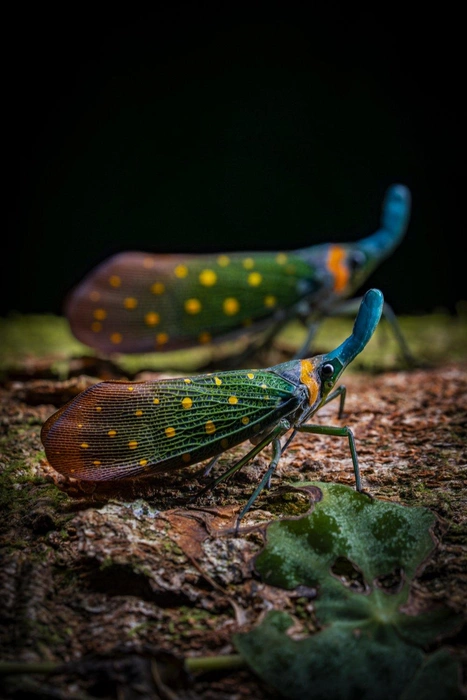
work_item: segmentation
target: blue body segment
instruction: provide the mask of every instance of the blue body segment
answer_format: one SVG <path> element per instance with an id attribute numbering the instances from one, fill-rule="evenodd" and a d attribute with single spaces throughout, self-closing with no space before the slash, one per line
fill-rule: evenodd
<path id="1" fill-rule="evenodd" d="M 347 339 L 337 348 L 324 356 L 326 362 L 331 362 L 337 360 L 345 367 L 352 362 L 368 343 L 373 334 L 380 319 L 384 302 L 383 294 L 378 290 L 373 289 L 363 299 L 360 306 L 359 312 L 354 324 L 352 335 Z"/>
<path id="2" fill-rule="evenodd" d="M 387 192 L 382 207 L 381 228 L 372 235 L 361 240 L 358 244 L 359 249 L 367 255 L 369 259 L 373 258 L 379 262 L 389 256 L 400 243 L 406 232 L 409 222 L 411 206 L 411 198 L 409 190 L 404 185 L 393 185 Z"/>

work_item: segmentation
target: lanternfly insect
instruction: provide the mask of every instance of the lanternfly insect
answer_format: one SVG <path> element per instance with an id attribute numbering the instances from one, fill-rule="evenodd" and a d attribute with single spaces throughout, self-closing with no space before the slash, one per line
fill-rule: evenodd
<path id="1" fill-rule="evenodd" d="M 127 252 L 115 255 L 93 270 L 71 293 L 65 311 L 74 335 L 87 345 L 106 353 L 117 352 L 126 353 L 163 351 L 220 341 L 241 333 L 253 334 L 268 329 L 260 341 L 270 340 L 291 317 L 298 316 L 310 330 L 298 357 L 306 356 L 319 319 L 328 314 L 356 313 L 361 299 L 346 301 L 381 261 L 391 253 L 405 234 L 410 213 L 410 192 L 403 184 L 389 187 L 384 200 L 380 229 L 373 234 L 354 243 L 317 245 L 289 252 L 270 252 L 193 255 L 157 255 L 139 252 Z M 383 313 L 391 324 L 406 359 L 410 361 L 411 357 L 392 310 L 386 304 Z"/>
<path id="2" fill-rule="evenodd" d="M 303 360 L 294 360 L 266 369 L 228 371 L 182 378 L 143 382 L 109 381 L 94 385 L 76 397 L 48 419 L 42 429 L 41 437 L 50 464 L 60 473 L 83 480 L 97 481 L 119 479 L 178 468 L 213 458 L 248 439 L 255 445 L 245 456 L 210 485 L 216 485 L 231 476 L 267 445 L 272 444 L 272 460 L 267 471 L 240 515 L 239 520 L 269 482 L 283 451 L 297 431 L 348 437 L 357 490 L 361 490 L 358 460 L 352 432 L 349 428 L 315 425 L 307 422 L 320 407 L 339 396 L 341 416 L 345 398 L 345 387 L 333 388 L 344 370 L 365 347 L 379 322 L 383 305 L 383 296 L 379 290 L 372 289 L 363 297 L 351 336 L 332 352 Z M 290 431 L 290 435 L 281 446 L 281 438 Z"/>

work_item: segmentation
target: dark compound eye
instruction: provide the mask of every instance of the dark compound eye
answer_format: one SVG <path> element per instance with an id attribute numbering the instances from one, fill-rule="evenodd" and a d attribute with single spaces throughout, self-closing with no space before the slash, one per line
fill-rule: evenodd
<path id="1" fill-rule="evenodd" d="M 323 379 L 327 379 L 331 378 L 334 373 L 334 368 L 332 364 L 328 363 L 321 368 L 321 375 Z"/>
<path id="2" fill-rule="evenodd" d="M 348 261 L 348 265 L 350 269 L 354 270 L 360 267 L 365 263 L 366 257 L 364 253 L 358 250 L 352 252 L 349 256 Z"/>

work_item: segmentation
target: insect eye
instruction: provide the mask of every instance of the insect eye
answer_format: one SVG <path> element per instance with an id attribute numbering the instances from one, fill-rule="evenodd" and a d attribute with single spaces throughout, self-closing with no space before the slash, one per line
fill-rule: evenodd
<path id="1" fill-rule="evenodd" d="M 349 255 L 348 261 L 348 265 L 351 270 L 355 270 L 363 265 L 366 259 L 365 255 L 362 251 L 356 250 Z"/>
<path id="2" fill-rule="evenodd" d="M 321 370 L 321 375 L 323 379 L 327 379 L 331 378 L 334 372 L 334 367 L 332 364 L 328 363 L 324 365 L 323 366 Z"/>

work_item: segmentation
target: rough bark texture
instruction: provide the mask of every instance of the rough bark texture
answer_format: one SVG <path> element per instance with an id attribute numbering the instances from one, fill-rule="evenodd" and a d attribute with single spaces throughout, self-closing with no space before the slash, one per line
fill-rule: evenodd
<path id="1" fill-rule="evenodd" d="M 85 488 L 56 474 L 46 462 L 39 435 L 42 422 L 67 399 L 97 379 L 83 375 L 63 383 L 55 379 L 38 379 L 31 371 L 30 378 L 13 381 L 8 377 L 0 390 L 1 460 L 1 546 L 0 588 L 1 610 L 0 652 L 2 660 L 32 662 L 74 662 L 91 659 L 57 675 L 9 676 L 3 690 L 5 697 L 92 697 L 269 698 L 275 696 L 246 669 L 198 674 L 188 679 L 172 655 L 179 658 L 236 653 L 231 642 L 233 632 L 249 630 L 272 607 L 292 613 L 300 629 L 313 627 L 313 599 L 262 584 L 253 570 L 252 558 L 264 542 L 264 528 L 256 527 L 275 518 L 306 511 L 309 505 L 303 493 L 292 497 L 284 487 L 287 481 L 323 480 L 353 485 L 352 466 L 346 439 L 297 434 L 278 467 L 271 490 L 262 494 L 237 537 L 231 532 L 235 519 L 267 465 L 269 453 L 264 452 L 243 469 L 234 480 L 190 505 L 187 500 L 203 485 L 199 465 L 142 482 Z M 355 433 L 364 486 L 374 497 L 431 508 L 438 517 L 438 546 L 415 584 L 412 607 L 419 610 L 435 602 L 449 605 L 467 618 L 467 511 L 466 507 L 467 461 L 467 364 L 457 361 L 426 369 L 347 374 L 344 379 L 348 390 L 345 417 L 339 422 L 332 402 L 318 414 L 316 423 L 350 425 Z M 448 642 L 466 659 L 465 630 Z M 234 461 L 232 452 L 223 456 L 216 467 L 218 474 Z"/>

